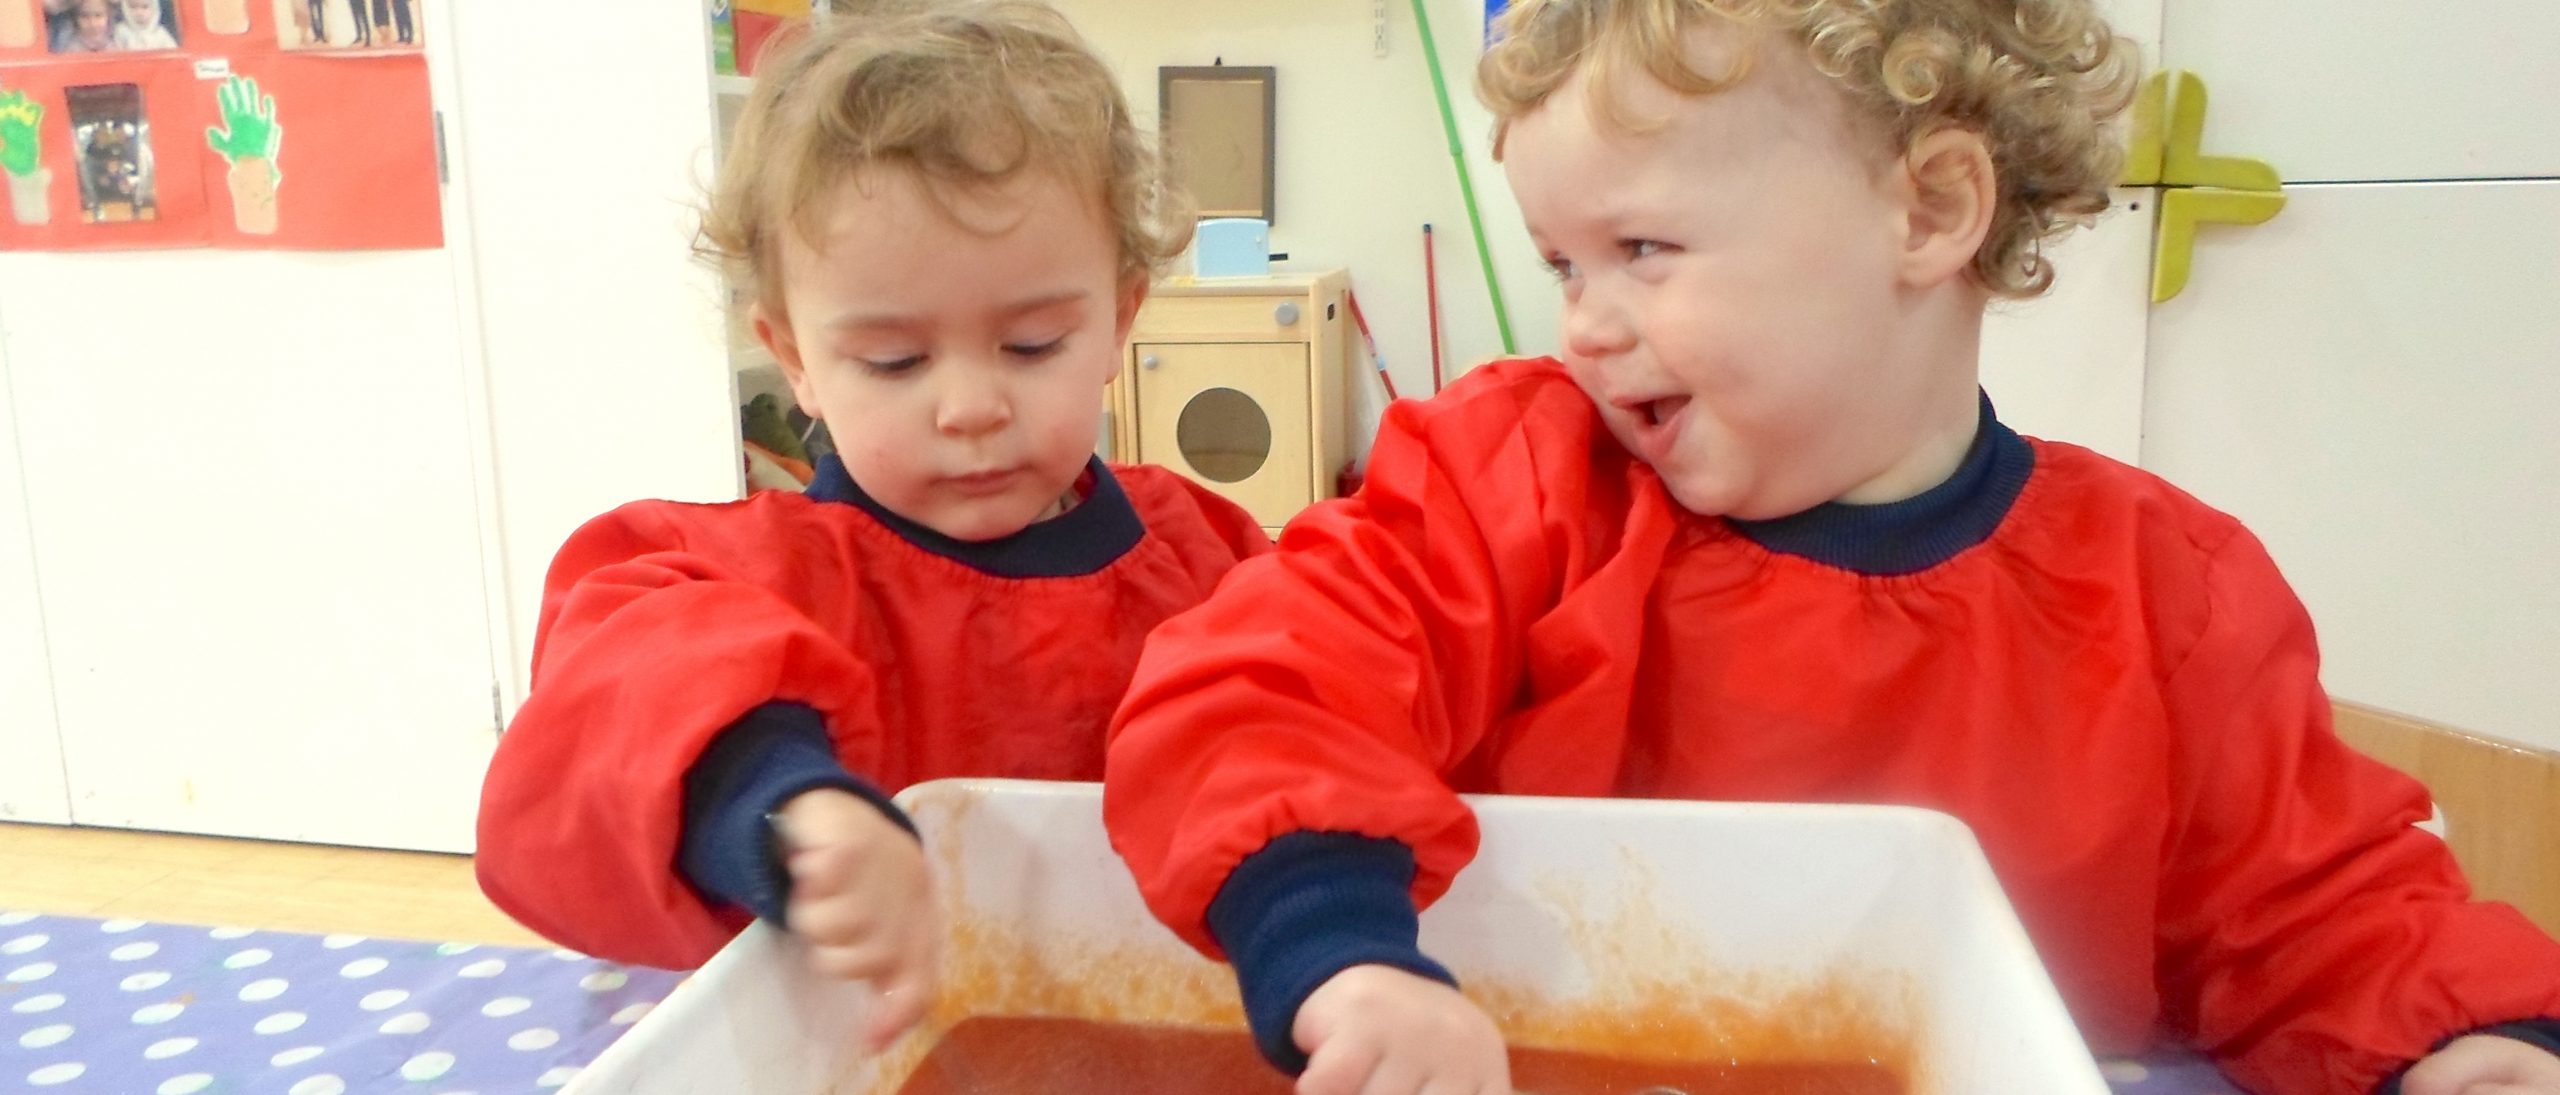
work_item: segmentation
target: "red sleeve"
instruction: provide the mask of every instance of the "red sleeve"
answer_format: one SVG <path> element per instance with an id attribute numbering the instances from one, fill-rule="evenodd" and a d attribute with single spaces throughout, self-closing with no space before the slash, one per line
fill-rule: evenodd
<path id="1" fill-rule="evenodd" d="M 873 694 L 873 670 L 783 596 L 687 549 L 678 523 L 689 515 L 741 512 L 646 502 L 606 515 L 579 529 L 559 552 L 547 577 L 529 698 L 501 739 L 484 785 L 479 821 L 477 871 L 483 888 L 497 905 L 547 938 L 601 958 L 668 968 L 696 967 L 735 934 L 747 916 L 706 903 L 678 874 L 685 774 L 716 734 L 750 710 L 775 700 L 807 704 L 825 716 L 842 754 L 850 717 Z"/>
<path id="2" fill-rule="evenodd" d="M 2271 1095 L 2361 1095 L 2447 1037 L 2514 1020 L 2560 1014 L 2560 947 L 2508 906 L 2473 902 L 2449 851 L 2437 837 L 2413 827 L 2432 812 L 2422 786 L 2345 746 L 2332 732 L 2309 618 L 2255 538 L 2238 531 L 2207 562 L 2204 630 L 2165 684 L 2174 733 L 2173 816 L 2160 908 L 2162 983 L 2169 1015 L 2245 1087 Z"/>
<path id="3" fill-rule="evenodd" d="M 1587 463 L 1590 410 L 1560 376 L 1523 377 L 1527 365 L 1487 367 L 1430 403 L 1400 402 L 1389 407 L 1360 495 L 1317 506 L 1289 525 L 1277 553 L 1240 564 L 1204 605 L 1168 622 L 1151 636 L 1109 741 L 1105 822 L 1155 914 L 1196 947 L 1219 953 L 1204 923 L 1207 907 L 1235 866 L 1278 836 L 1297 831 L 1342 832 L 1401 841 L 1416 854 L 1413 895 L 1419 906 L 1437 897 L 1475 851 L 1476 823 L 1446 782 L 1449 771 L 1475 747 L 1516 689 L 1526 629 L 1556 596 L 1580 503 L 1577 481 L 1552 469 Z"/>

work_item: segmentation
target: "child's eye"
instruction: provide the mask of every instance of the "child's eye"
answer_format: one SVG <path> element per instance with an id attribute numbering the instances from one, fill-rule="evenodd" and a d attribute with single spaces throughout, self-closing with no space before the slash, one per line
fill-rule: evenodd
<path id="1" fill-rule="evenodd" d="M 1550 255 L 1542 258 L 1542 262 L 1553 276 L 1560 281 L 1572 281 L 1578 274 L 1572 262 L 1559 255 Z"/>
<path id="2" fill-rule="evenodd" d="M 1006 344 L 1003 348 L 1008 355 L 1029 360 L 1041 360 L 1053 355 L 1061 349 L 1065 340 L 1061 337 L 1041 343 L 1031 344 Z"/>
<path id="3" fill-rule="evenodd" d="M 862 366 L 872 373 L 884 375 L 896 375 L 905 373 L 922 364 L 924 360 L 923 355 L 908 355 L 900 358 L 883 360 L 867 359 L 857 359 Z"/>
<path id="4" fill-rule="evenodd" d="M 1669 246 L 1658 241 L 1635 239 L 1620 242 L 1620 246 L 1630 262 L 1671 250 Z"/>

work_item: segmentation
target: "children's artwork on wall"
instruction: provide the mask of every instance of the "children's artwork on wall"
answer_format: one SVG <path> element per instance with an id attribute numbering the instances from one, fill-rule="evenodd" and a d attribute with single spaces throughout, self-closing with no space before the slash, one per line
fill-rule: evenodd
<path id="1" fill-rule="evenodd" d="M 44 106 L 21 91 L 0 91 L 0 174 L 6 174 L 12 218 L 16 224 L 40 226 L 50 222 L 49 191 L 52 171 L 43 162 L 39 139 L 40 128 L 44 117 Z"/>
<path id="2" fill-rule="evenodd" d="M 417 8 L 424 0 L 273 0 L 278 46 L 288 50 L 415 50 L 423 47 Z"/>
<path id="3" fill-rule="evenodd" d="M 276 104 L 272 95 L 262 96 L 254 79 L 236 76 L 223 84 L 217 96 L 222 118 L 220 128 L 208 130 L 209 144 L 226 162 L 225 178 L 236 229 L 244 234 L 264 236 L 275 235 L 278 225 L 277 198 L 282 179 L 279 159 L 284 128 L 276 121 Z"/>
<path id="4" fill-rule="evenodd" d="M 714 11 L 715 25 L 725 20 L 730 67 L 721 71 L 753 76 L 768 45 L 785 28 L 812 18 L 813 6 L 810 0 L 734 0 L 725 14 Z"/>
<path id="5" fill-rule="evenodd" d="M 0 218 L 0 250 L 101 250 L 198 247 L 331 250 L 436 248 L 442 245 L 441 183 L 425 56 L 415 45 L 415 0 L 384 0 L 378 28 L 372 0 L 326 0 L 324 32 L 337 35 L 358 11 L 381 36 L 374 47 L 285 48 L 298 31 L 264 0 L 0 0 L 0 173 L 8 189 L 8 215 Z M 103 3 L 121 14 L 118 28 L 146 47 L 58 53 L 48 23 L 62 21 L 76 41 Z M 172 11 L 180 17 L 164 26 L 181 48 L 158 47 L 145 31 Z"/>

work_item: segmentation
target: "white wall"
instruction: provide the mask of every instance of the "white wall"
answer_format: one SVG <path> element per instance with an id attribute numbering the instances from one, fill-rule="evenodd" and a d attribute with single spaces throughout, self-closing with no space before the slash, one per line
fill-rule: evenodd
<path id="1" fill-rule="evenodd" d="M 638 497 L 720 501 L 738 494 L 736 428 L 716 277 L 689 255 L 698 199 L 709 179 L 712 121 L 706 24 L 698 4 L 619 4 L 608 18 L 595 4 L 430 5 L 447 13 L 457 95 L 447 137 L 469 234 L 451 243 L 477 276 L 463 303 L 465 328 L 481 335 L 466 351 L 486 381 L 486 408 L 494 455 L 500 594 L 513 638 L 508 708 L 520 701 L 545 569 L 560 543 L 581 521 Z"/>
<path id="2" fill-rule="evenodd" d="M 1502 351 L 1408 0 L 1388 0 L 1388 55 L 1375 56 L 1371 0 L 1056 0 L 1121 75 L 1132 107 L 1151 130 L 1156 116 L 1159 65 L 1269 65 L 1277 68 L 1277 221 L 1272 246 L 1291 255 L 1289 269 L 1346 268 L 1401 393 L 1428 395 L 1430 367 L 1420 226 L 1430 222 L 1436 230 L 1444 355 L 1449 380 Z M 1473 68 L 1480 53 L 1483 4 L 1474 0 L 1431 0 L 1429 9 L 1519 349 L 1525 355 L 1554 350 L 1560 296 L 1526 236 L 1499 168 L 1487 157 L 1491 120 L 1472 95 Z M 1354 378 L 1356 442 L 1364 452 L 1383 399 L 1373 380 Z"/>
<path id="3" fill-rule="evenodd" d="M 31 536 L 25 514 L 19 443 L 10 409 L 15 405 L 8 374 L 7 313 L 0 306 L 0 821 L 68 822 L 70 818 L 53 697 L 51 673 Z"/>

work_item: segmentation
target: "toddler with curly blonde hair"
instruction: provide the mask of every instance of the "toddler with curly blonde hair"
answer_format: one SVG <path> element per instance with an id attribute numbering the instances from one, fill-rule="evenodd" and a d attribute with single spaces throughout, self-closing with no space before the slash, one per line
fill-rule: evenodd
<path id="1" fill-rule="evenodd" d="M 2163 1033 L 2209 1053 L 2259 1095 L 2522 1095 L 2560 1092 L 2560 947 L 2510 907 L 2472 902 L 2416 783 L 2347 749 L 2332 732 L 2309 619 L 2264 549 L 2239 523 L 2138 469 L 2004 427 L 1979 387 L 1980 331 L 1991 301 L 2041 294 L 2058 274 L 2046 244 L 2106 209 L 2136 54 L 2084 0 L 1518 0 L 1478 72 L 1514 197 L 1565 298 L 1559 354 L 1487 365 L 1431 401 L 1390 408 L 1361 494 L 1295 520 L 1276 555 L 1241 565 L 1206 603 L 1155 633 L 1112 731 L 1105 815 L 1153 910 L 1191 943 L 1233 963 L 1261 1048 L 1311 1095 L 1508 1092 L 1502 1033 L 1417 946 L 1417 910 L 1444 892 L 1479 838 L 1461 793 L 1889 803 L 1945 810 L 1971 825 L 2093 1046 L 2137 1052 Z"/>

